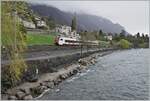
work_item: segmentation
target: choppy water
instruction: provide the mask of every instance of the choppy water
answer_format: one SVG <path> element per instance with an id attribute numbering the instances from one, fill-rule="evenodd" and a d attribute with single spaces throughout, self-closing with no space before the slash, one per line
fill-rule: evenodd
<path id="1" fill-rule="evenodd" d="M 93 66 L 89 66 L 91 67 L 86 70 L 83 70 L 82 73 L 79 73 L 71 78 L 68 79 L 62 83 L 57 87 L 55 89 L 51 90 L 48 92 L 42 97 L 39 99 L 52 100 L 59 100 L 57 99 L 66 100 L 105 100 L 103 99 L 110 100 L 128 100 L 126 99 L 135 100 L 142 100 L 146 99 L 146 101 L 149 97 L 149 64 L 148 62 L 150 53 L 148 49 L 131 49 L 133 50 L 118 51 L 103 57 L 99 57 L 98 59 L 98 63 Z"/>

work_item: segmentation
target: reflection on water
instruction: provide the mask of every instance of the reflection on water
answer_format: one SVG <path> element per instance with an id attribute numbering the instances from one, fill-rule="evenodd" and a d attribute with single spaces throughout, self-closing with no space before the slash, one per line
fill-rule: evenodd
<path id="1" fill-rule="evenodd" d="M 71 100 L 105 100 L 103 99 L 110 100 L 114 100 L 112 99 L 119 100 L 123 100 L 128 99 L 139 100 L 148 99 L 149 97 L 149 86 L 148 79 L 149 81 L 148 74 L 148 60 L 149 50 L 147 49 L 131 49 L 133 50 L 118 51 L 106 56 L 98 58 L 98 63 L 93 66 L 92 66 L 87 70 L 83 70 L 82 72 L 71 78 L 70 78 L 62 83 L 57 87 L 55 89 L 48 92 L 41 98 L 39 99 L 50 99 L 55 100 L 59 99 L 66 100 L 70 99 Z M 58 89 L 60 90 L 56 92 L 57 88 Z"/>

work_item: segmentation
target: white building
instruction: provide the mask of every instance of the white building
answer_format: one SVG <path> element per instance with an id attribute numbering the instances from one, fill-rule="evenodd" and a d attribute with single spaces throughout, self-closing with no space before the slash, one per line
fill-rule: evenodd
<path id="1" fill-rule="evenodd" d="M 41 19 L 40 17 L 36 17 L 35 19 L 37 24 L 38 29 L 39 28 L 43 27 L 47 27 L 46 22 Z"/>
<path id="2" fill-rule="evenodd" d="M 55 29 L 56 32 L 63 34 L 67 36 L 69 36 L 69 35 L 71 32 L 71 27 L 69 26 L 64 25 L 62 26 L 57 26 Z"/>
<path id="3" fill-rule="evenodd" d="M 104 37 L 108 40 L 112 40 L 112 34 L 108 33 L 110 34 L 108 34 L 105 36 Z"/>
<path id="4" fill-rule="evenodd" d="M 22 22 L 23 22 L 24 27 L 33 29 L 36 28 L 35 24 L 32 22 L 27 21 L 23 20 Z"/>
<path id="5" fill-rule="evenodd" d="M 72 31 L 70 26 L 62 25 L 61 27 L 60 25 L 56 27 L 55 30 L 57 32 L 61 34 L 60 36 L 63 36 L 71 38 L 78 39 L 79 40 L 80 39 L 80 35 L 74 30 Z"/>
<path id="6" fill-rule="evenodd" d="M 79 34 L 74 30 L 75 31 L 72 31 L 70 36 L 73 38 L 80 39 L 81 38 Z"/>

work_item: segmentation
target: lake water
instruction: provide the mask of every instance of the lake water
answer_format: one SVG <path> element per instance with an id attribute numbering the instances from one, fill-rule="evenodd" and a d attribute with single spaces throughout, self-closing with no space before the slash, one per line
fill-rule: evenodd
<path id="1" fill-rule="evenodd" d="M 96 65 L 91 66 L 86 70 L 82 70 L 82 72 L 70 78 L 63 82 L 57 87 L 55 87 L 55 89 L 49 91 L 45 94 L 39 99 L 50 100 L 101 100 L 148 100 L 149 98 L 149 56 L 150 54 L 149 49 L 133 49 L 129 50 L 119 51 L 114 52 L 111 54 L 101 57 L 98 58 L 98 63 L 94 64 Z"/>

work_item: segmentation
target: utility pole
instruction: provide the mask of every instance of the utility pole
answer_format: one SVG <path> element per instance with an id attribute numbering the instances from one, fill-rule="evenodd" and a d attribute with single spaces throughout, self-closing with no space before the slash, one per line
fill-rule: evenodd
<path id="1" fill-rule="evenodd" d="M 81 39 L 80 44 L 81 48 L 80 46 L 81 50 L 81 58 L 83 54 L 83 32 L 81 32 Z"/>

